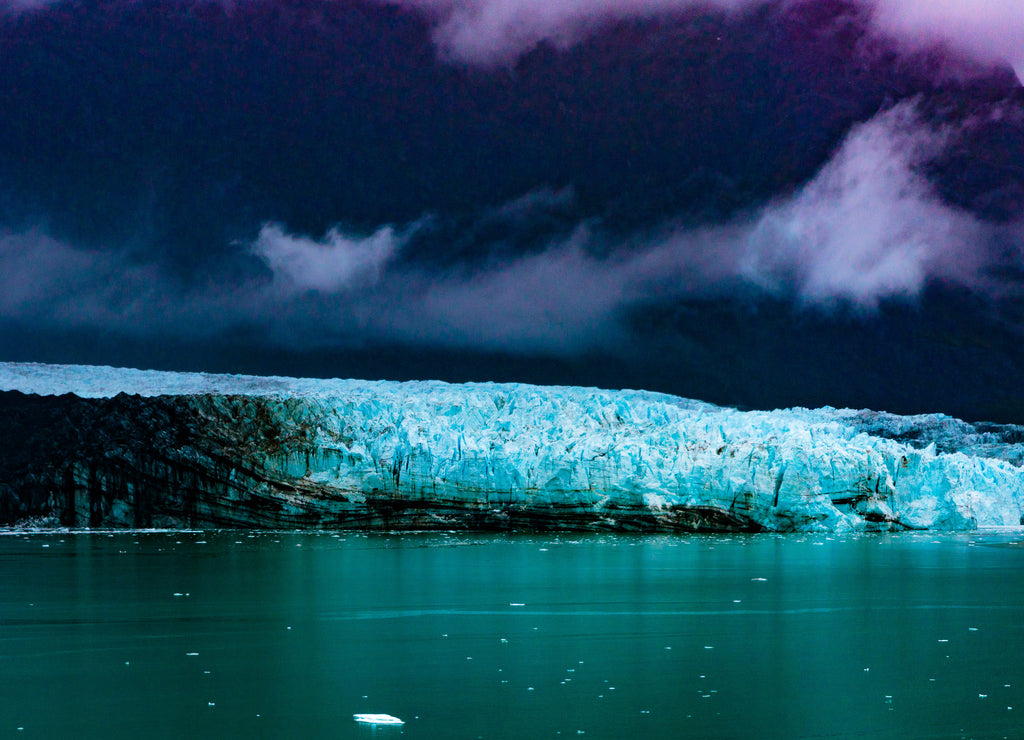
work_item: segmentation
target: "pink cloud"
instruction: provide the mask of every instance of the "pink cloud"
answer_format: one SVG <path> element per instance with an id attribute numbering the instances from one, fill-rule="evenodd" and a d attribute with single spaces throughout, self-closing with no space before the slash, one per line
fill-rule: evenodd
<path id="1" fill-rule="evenodd" d="M 712 11 L 737 14 L 769 5 L 791 6 L 812 4 L 821 0 L 376 0 L 382 4 L 414 9 L 430 17 L 434 26 L 434 40 L 444 58 L 486 66 L 508 62 L 545 41 L 564 49 L 593 33 L 604 24 L 622 20 L 660 17 L 691 11 Z M 985 63 L 1005 63 L 1013 66 L 1019 77 L 1024 77 L 1024 11 L 1019 0 L 853 0 L 867 9 L 877 32 L 915 47 L 940 43 Z M 31 12 L 58 3 L 62 0 L 0 0 L 0 10 Z"/>
<path id="2" fill-rule="evenodd" d="M 1024 71 L 1024 9 L 1019 0 L 873 0 L 874 11 L 872 19 L 878 29 L 908 42 L 945 44 L 982 62 L 1010 63 L 1020 78 Z"/>
<path id="3" fill-rule="evenodd" d="M 644 18 L 676 13 L 696 7 L 708 7 L 729 12 L 741 11 L 752 6 L 764 5 L 763 0 L 383 0 L 382 2 L 418 9 L 431 16 L 435 23 L 435 41 L 445 56 L 461 61 L 486 65 L 505 62 L 545 41 L 562 48 L 570 46 L 606 23 L 628 18 Z"/>
<path id="4" fill-rule="evenodd" d="M 423 11 L 435 21 L 435 42 L 445 57 L 464 62 L 487 65 L 506 62 L 546 41 L 563 48 L 578 42 L 606 23 L 633 18 L 649 18 L 702 9 L 736 14 L 770 4 L 769 0 L 379 0 Z M 941 43 L 985 63 L 1009 63 L 1024 75 L 1024 10 L 1018 0 L 857 0 L 869 10 L 876 31 L 914 46 Z M 780 0 L 784 6 L 800 4 L 795 0 Z"/>

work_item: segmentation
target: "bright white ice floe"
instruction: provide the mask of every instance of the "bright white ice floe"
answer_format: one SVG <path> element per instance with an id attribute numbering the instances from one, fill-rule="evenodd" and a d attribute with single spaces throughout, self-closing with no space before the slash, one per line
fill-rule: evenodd
<path id="1" fill-rule="evenodd" d="M 616 518 L 643 512 L 657 518 L 697 509 L 724 512 L 758 529 L 844 531 L 887 526 L 950 530 L 1020 525 L 1024 506 L 1024 429 L 970 424 L 939 414 L 906 417 L 871 411 L 802 408 L 745 412 L 657 393 L 488 383 L 455 385 L 433 381 L 403 383 L 175 373 L 80 366 L 0 363 L 0 389 L 43 395 L 70 393 L 83 397 L 110 397 L 117 394 L 210 396 L 203 408 L 211 417 L 230 419 L 249 412 L 248 402 L 228 402 L 223 396 L 259 397 L 260 409 L 304 445 L 261 453 L 261 465 L 281 479 L 346 496 L 355 505 L 371 490 L 392 498 L 437 499 L 482 511 L 507 507 L 588 511 L 614 528 Z"/>
<path id="2" fill-rule="evenodd" d="M 388 714 L 355 714 L 353 719 L 357 722 L 371 724 L 394 725 L 404 724 L 403 720 Z"/>

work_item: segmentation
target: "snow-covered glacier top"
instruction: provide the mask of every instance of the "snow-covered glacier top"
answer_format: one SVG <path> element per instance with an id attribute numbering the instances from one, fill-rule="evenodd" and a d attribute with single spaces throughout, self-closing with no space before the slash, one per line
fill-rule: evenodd
<path id="1" fill-rule="evenodd" d="M 0 362 L 0 391 L 17 391 L 28 394 L 43 395 L 72 394 L 82 398 L 107 398 L 123 393 L 150 397 L 164 395 L 236 395 L 249 396 L 325 398 L 366 394 L 378 397 L 414 397 L 466 396 L 477 392 L 489 393 L 496 392 L 570 398 L 612 393 L 622 398 L 639 402 L 658 402 L 682 405 L 688 408 L 717 408 L 712 405 L 664 394 L 644 391 L 602 391 L 591 388 L 555 386 L 534 386 L 526 384 L 473 383 L 453 384 L 440 381 L 373 381 L 349 379 L 327 379 L 163 371 L 95 366 Z"/>
<path id="2" fill-rule="evenodd" d="M 278 418 L 315 430 L 315 454 L 269 462 L 285 475 L 334 490 L 357 491 L 394 487 L 394 495 L 444 495 L 448 500 L 503 501 L 509 504 L 590 507 L 611 517 L 631 507 L 659 516 L 681 511 L 715 511 L 769 530 L 816 529 L 841 530 L 873 526 L 950 529 L 1020 525 L 1024 508 L 1024 435 L 1019 427 L 971 424 L 940 414 L 905 417 L 870 411 L 798 408 L 769 411 L 742 411 L 652 392 L 511 384 L 330 380 L 178 373 L 61 365 L 0 363 L 0 390 L 45 395 L 69 393 L 98 399 L 124 393 L 142 395 L 258 396 L 268 400 Z"/>

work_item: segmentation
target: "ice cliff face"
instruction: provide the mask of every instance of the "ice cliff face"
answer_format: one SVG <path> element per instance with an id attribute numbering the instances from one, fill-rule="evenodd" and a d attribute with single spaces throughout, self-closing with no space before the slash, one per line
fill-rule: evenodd
<path id="1" fill-rule="evenodd" d="M 1020 524 L 1024 507 L 1024 429 L 970 424 L 939 415 L 901 417 L 873 412 L 827 409 L 744 412 L 653 393 L 518 385 L 332 381 L 163 373 L 97 368 L 0 363 L 0 521 L 11 523 L 30 517 L 50 517 L 73 526 L 168 526 L 619 529 L 624 530 L 740 530 L 967 529 Z"/>

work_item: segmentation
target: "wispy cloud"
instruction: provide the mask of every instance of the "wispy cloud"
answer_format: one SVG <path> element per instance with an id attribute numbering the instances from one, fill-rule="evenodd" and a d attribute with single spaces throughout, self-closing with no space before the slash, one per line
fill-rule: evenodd
<path id="1" fill-rule="evenodd" d="M 407 285 L 413 284 L 406 301 L 391 302 L 387 325 L 379 328 L 393 338 L 444 345 L 566 353 L 605 342 L 617 333 L 616 313 L 630 298 L 629 275 L 618 271 L 629 266 L 628 260 L 597 260 L 584 251 L 590 237 L 583 226 L 567 241 L 552 245 L 549 250 L 469 272 L 434 275 L 422 272 L 405 276 Z"/>
<path id="2" fill-rule="evenodd" d="M 0 232 L 0 318 L 36 321 L 67 327 L 101 327 L 119 330 L 134 328 L 145 333 L 156 333 L 181 325 L 184 317 L 216 313 L 220 302 L 228 298 L 229 291 L 219 290 L 194 308 L 179 300 L 183 288 L 157 264 L 133 262 L 124 252 L 79 249 L 37 229 L 24 232 Z"/>
<path id="3" fill-rule="evenodd" d="M 768 0 L 379 0 L 384 3 L 415 8 L 430 15 L 435 23 L 435 41 L 445 56 L 462 61 L 486 65 L 505 62 L 545 41 L 564 48 L 575 43 L 606 23 L 628 18 L 643 18 L 678 12 L 695 7 L 737 12 L 753 6 L 764 5 Z"/>
<path id="4" fill-rule="evenodd" d="M 940 152 L 946 135 L 918 123 L 913 105 L 905 103 L 851 130 L 837 154 L 810 183 L 791 199 L 764 210 L 743 237 L 737 271 L 746 278 L 775 291 L 787 285 L 807 303 L 827 303 L 839 300 L 870 308 L 885 297 L 917 295 L 928 278 L 952 278 L 968 284 L 976 279 L 977 265 L 973 256 L 986 230 L 971 216 L 941 202 L 920 169 Z"/>
<path id="5" fill-rule="evenodd" d="M 337 228 L 330 229 L 322 240 L 288 234 L 280 224 L 268 223 L 263 226 L 251 249 L 254 254 L 265 262 L 272 272 L 278 288 L 286 292 L 301 292 L 309 290 L 331 293 L 356 289 L 368 283 L 375 283 L 388 262 L 395 257 L 402 244 L 408 240 L 411 229 L 400 235 L 392 226 L 384 226 L 371 235 L 361 238 L 347 235 Z"/>

